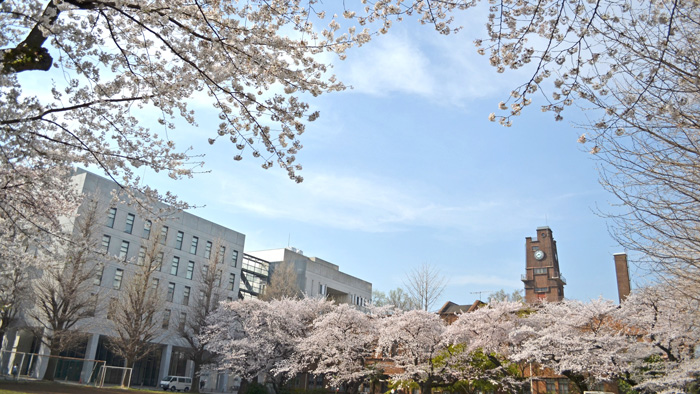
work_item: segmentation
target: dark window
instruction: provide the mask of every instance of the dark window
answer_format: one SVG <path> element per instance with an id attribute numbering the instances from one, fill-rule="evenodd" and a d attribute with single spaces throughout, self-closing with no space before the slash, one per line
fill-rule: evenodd
<path id="1" fill-rule="evenodd" d="M 211 255 L 212 243 L 209 241 L 206 242 L 206 243 L 204 255 L 205 258 L 209 259 Z"/>
<path id="2" fill-rule="evenodd" d="M 217 263 L 221 264 L 224 262 L 225 250 L 226 250 L 225 246 L 220 246 L 219 251 L 217 257 Z"/>
<path id="3" fill-rule="evenodd" d="M 135 215 L 130 213 L 126 215 L 127 216 L 125 224 L 125 232 L 131 234 L 133 229 L 134 219 L 135 221 Z"/>
<path id="4" fill-rule="evenodd" d="M 179 257 L 175 256 L 174 256 L 171 264 L 171 268 L 170 273 L 173 275 L 177 276 L 179 265 Z"/>
<path id="5" fill-rule="evenodd" d="M 143 234 L 143 238 L 144 238 L 148 239 L 150 236 L 151 226 L 152 228 L 152 223 L 150 220 L 146 220 L 144 223 Z"/>
<path id="6" fill-rule="evenodd" d="M 186 277 L 187 279 L 191 279 L 193 278 L 194 266 L 195 265 L 194 261 L 189 261 L 187 267 L 186 273 Z"/>
<path id="7" fill-rule="evenodd" d="M 127 241 L 122 241 L 119 254 L 119 259 L 125 261 L 126 261 L 128 253 L 129 247 L 129 242 Z"/>
<path id="8" fill-rule="evenodd" d="M 184 289 L 183 293 L 183 297 L 182 304 L 188 307 L 191 290 L 192 289 L 188 286 L 185 286 Z"/>
<path id="9" fill-rule="evenodd" d="M 113 283 L 113 288 L 119 290 L 121 286 L 123 277 L 123 269 L 116 269 L 114 278 Z"/>
<path id="10" fill-rule="evenodd" d="M 184 236 L 184 234 L 182 231 L 178 231 L 177 234 L 175 244 L 175 248 L 179 250 L 181 250 Z"/>
<path id="11" fill-rule="evenodd" d="M 167 237 L 168 231 L 168 227 L 166 226 L 162 226 L 161 228 L 161 232 L 159 241 L 161 244 L 165 244 Z"/>
<path id="12" fill-rule="evenodd" d="M 95 268 L 96 272 L 96 274 L 93 283 L 98 286 L 101 285 L 102 278 L 103 276 L 104 266 L 102 263 L 98 263 Z"/>
<path id="13" fill-rule="evenodd" d="M 198 237 L 194 236 L 193 235 L 191 243 L 190 252 L 192 254 L 196 254 L 197 250 L 198 242 Z"/>
<path id="14" fill-rule="evenodd" d="M 109 251 L 109 247 L 111 239 L 112 238 L 108 235 L 103 235 L 102 241 L 101 245 L 104 253 L 108 253 Z"/>
<path id="15" fill-rule="evenodd" d="M 142 265 L 145 263 L 146 255 L 146 247 L 144 246 L 140 246 L 139 252 L 137 260 L 137 265 Z"/>
<path id="16" fill-rule="evenodd" d="M 231 266 L 233 267 L 237 267 L 238 253 L 237 249 L 232 251 Z"/>
<path id="17" fill-rule="evenodd" d="M 162 328 L 167 329 L 169 325 L 171 313 L 171 310 L 169 309 L 165 309 L 164 312 L 162 326 Z"/>
<path id="18" fill-rule="evenodd" d="M 175 283 L 171 282 L 168 285 L 167 298 L 166 296 L 167 301 L 172 302 L 174 297 L 175 287 Z"/>
<path id="19" fill-rule="evenodd" d="M 229 278 L 229 282 L 228 286 L 229 290 L 233 291 L 235 287 L 235 274 L 233 273 L 231 273 Z"/>
<path id="20" fill-rule="evenodd" d="M 117 209 L 115 208 L 110 208 L 108 212 L 106 225 L 111 228 L 113 228 L 115 220 Z"/>
<path id="21" fill-rule="evenodd" d="M 156 261 L 155 261 L 157 268 L 158 272 L 162 270 L 162 265 L 164 258 L 164 252 L 159 252 L 156 258 Z"/>

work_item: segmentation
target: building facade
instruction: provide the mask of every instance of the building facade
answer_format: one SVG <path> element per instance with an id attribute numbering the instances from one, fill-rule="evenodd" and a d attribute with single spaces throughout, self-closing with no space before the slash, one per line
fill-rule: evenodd
<path id="1" fill-rule="evenodd" d="M 161 330 L 157 338 L 158 350 L 134 365 L 131 381 L 132 385 L 155 386 L 166 375 L 192 376 L 193 364 L 186 356 L 187 342 L 178 335 L 178 329 L 192 314 L 193 300 L 202 294 L 202 279 L 209 266 L 217 267 L 217 300 L 233 300 L 239 297 L 245 235 L 189 213 L 173 209 L 164 204 L 154 204 L 146 209 L 129 203 L 127 197 L 121 195 L 117 183 L 83 170 L 76 170 L 72 184 L 93 204 L 98 204 L 104 214 L 95 236 L 101 243 L 102 250 L 112 257 L 96 265 L 93 292 L 103 300 L 123 298 L 125 285 L 138 271 L 138 267 L 143 258 L 148 240 L 158 236 L 160 271 L 153 273 L 153 286 L 160 286 L 165 296 L 163 308 L 158 317 Z M 107 365 L 121 365 L 122 360 L 111 352 L 107 343 L 114 334 L 113 325 L 108 317 L 109 308 L 97 309 L 94 316 L 81 323 L 77 329 L 87 333 L 87 340 L 63 355 L 88 360 L 105 360 Z M 8 334 L 8 347 L 17 352 L 48 353 L 29 330 L 17 329 Z M 74 369 L 66 379 L 87 382 L 93 375 L 93 363 L 85 362 L 78 371 Z M 41 365 L 27 366 L 26 374 L 30 376 L 30 367 L 37 377 L 42 374 Z M 214 382 L 208 382 L 208 386 L 226 387 L 225 376 Z M 169 212 L 169 215 L 154 217 L 145 212 Z M 88 204 L 83 203 L 75 214 L 84 214 Z M 215 256 L 219 259 L 216 265 L 211 263 Z M 24 320 L 27 326 L 33 323 L 29 320 Z"/>
<path id="2" fill-rule="evenodd" d="M 552 230 L 546 226 L 537 228 L 535 238 L 530 237 L 526 237 L 525 247 L 526 251 L 526 273 L 521 276 L 525 289 L 525 299 L 527 303 L 532 303 L 544 301 L 555 302 L 563 300 L 564 296 L 564 286 L 566 282 L 560 271 L 556 242 L 553 238 Z"/>
<path id="3" fill-rule="evenodd" d="M 305 295 L 313 297 L 318 296 L 324 296 L 338 303 L 351 304 L 363 308 L 369 305 L 371 299 L 372 287 L 371 283 L 340 271 L 338 266 L 322 259 L 315 257 L 306 257 L 301 250 L 293 248 L 283 248 L 270 250 L 247 252 L 248 255 L 270 262 L 271 267 L 270 272 L 274 272 L 275 267 L 283 263 L 288 263 L 293 265 L 297 275 L 297 286 Z"/>

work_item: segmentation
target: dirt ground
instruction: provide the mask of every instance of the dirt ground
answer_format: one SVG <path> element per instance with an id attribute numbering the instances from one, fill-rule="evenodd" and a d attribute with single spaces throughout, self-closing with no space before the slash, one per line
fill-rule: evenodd
<path id="1" fill-rule="evenodd" d="M 54 382 L 26 381 L 6 381 L 0 380 L 0 390 L 5 390 L 22 393 L 51 394 L 120 394 L 143 393 L 147 393 L 151 394 L 158 393 L 158 391 L 139 390 L 127 390 L 116 388 L 99 388 L 87 386 Z"/>

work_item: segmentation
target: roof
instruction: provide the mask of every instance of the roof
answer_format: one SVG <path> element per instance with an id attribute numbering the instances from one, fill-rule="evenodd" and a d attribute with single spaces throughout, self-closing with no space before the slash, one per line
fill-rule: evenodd
<path id="1" fill-rule="evenodd" d="M 460 305 L 454 303 L 450 301 L 446 302 L 443 306 L 438 312 L 440 315 L 451 314 L 459 314 L 464 313 L 471 312 L 479 308 L 481 306 L 486 304 L 481 301 L 476 299 L 472 304 Z"/>

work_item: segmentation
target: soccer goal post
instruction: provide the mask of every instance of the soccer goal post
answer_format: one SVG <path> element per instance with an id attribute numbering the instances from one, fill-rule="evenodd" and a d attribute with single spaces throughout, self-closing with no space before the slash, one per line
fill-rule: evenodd
<path id="1" fill-rule="evenodd" d="M 113 386 L 118 385 L 125 388 L 129 388 L 132 374 L 133 368 L 129 367 L 111 366 L 101 365 L 98 374 L 98 378 L 96 384 L 97 387 Z"/>

